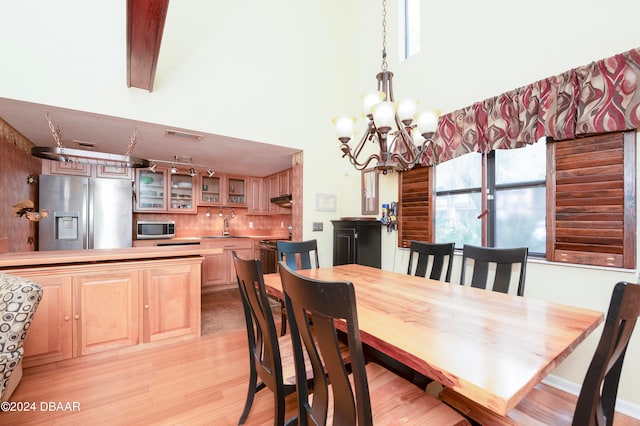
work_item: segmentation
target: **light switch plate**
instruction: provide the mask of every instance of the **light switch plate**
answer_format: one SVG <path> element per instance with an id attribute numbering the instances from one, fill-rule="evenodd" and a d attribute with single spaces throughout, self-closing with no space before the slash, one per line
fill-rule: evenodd
<path id="1" fill-rule="evenodd" d="M 323 231 L 323 222 L 313 222 L 312 225 L 312 231 Z"/>

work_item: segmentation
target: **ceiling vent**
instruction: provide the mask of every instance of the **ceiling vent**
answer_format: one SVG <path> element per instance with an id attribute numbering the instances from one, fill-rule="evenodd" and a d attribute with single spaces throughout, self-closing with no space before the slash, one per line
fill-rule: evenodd
<path id="1" fill-rule="evenodd" d="M 204 137 L 201 135 L 191 133 L 172 130 L 165 130 L 165 136 L 170 137 L 182 138 L 182 139 L 194 141 L 201 141 Z"/>
<path id="2" fill-rule="evenodd" d="M 96 144 L 93 142 L 84 141 L 78 140 L 72 140 L 77 146 L 78 148 L 82 149 L 91 150 L 95 150 Z"/>

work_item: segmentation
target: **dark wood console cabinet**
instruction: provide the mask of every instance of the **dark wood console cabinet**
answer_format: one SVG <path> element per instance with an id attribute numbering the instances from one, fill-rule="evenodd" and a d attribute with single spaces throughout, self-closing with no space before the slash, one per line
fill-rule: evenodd
<path id="1" fill-rule="evenodd" d="M 332 220 L 334 229 L 333 238 L 333 265 L 349 264 L 353 263 L 380 268 L 381 268 L 381 222 L 374 218 L 348 218 L 350 219 Z"/>

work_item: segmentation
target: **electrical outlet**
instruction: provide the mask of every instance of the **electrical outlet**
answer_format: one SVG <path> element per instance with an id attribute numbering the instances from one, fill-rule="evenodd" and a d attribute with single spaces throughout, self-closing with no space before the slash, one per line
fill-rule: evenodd
<path id="1" fill-rule="evenodd" d="M 323 231 L 323 222 L 313 222 L 312 225 L 312 231 Z"/>
<path id="2" fill-rule="evenodd" d="M 282 228 L 284 228 L 284 222 L 281 221 L 280 226 Z"/>
<path id="3" fill-rule="evenodd" d="M 252 225 L 254 225 L 252 221 L 250 221 L 249 224 L 249 228 L 252 229 L 253 229 L 254 226 Z"/>

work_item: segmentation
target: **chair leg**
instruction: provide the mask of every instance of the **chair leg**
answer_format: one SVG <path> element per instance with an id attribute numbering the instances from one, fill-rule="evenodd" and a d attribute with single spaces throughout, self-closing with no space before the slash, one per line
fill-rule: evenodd
<path id="1" fill-rule="evenodd" d="M 286 334 L 287 326 L 287 315 L 284 301 L 280 299 L 281 311 L 281 330 L 280 335 L 283 336 Z"/>
<path id="2" fill-rule="evenodd" d="M 253 363 L 253 361 L 251 358 L 250 376 L 248 389 L 247 396 L 244 409 L 238 422 L 238 426 L 244 424 L 247 418 L 251 408 L 254 398 L 255 394 L 259 389 L 257 383 L 257 372 Z"/>
<path id="3" fill-rule="evenodd" d="M 280 426 L 285 425 L 285 406 L 284 393 L 284 389 L 281 389 L 280 392 L 274 392 L 275 417 L 274 418 L 274 426 Z"/>

